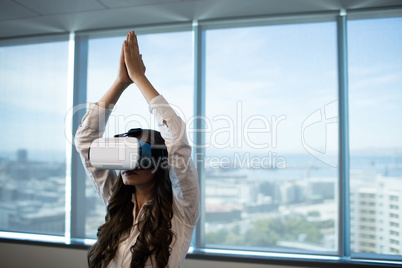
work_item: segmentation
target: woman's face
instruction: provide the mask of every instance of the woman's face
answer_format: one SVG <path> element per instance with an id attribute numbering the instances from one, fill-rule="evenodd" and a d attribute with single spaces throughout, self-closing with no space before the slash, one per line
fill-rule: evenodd
<path id="1" fill-rule="evenodd" d="M 153 169 L 133 169 L 135 170 L 130 170 L 122 171 L 121 173 L 124 185 L 139 186 L 147 186 L 152 184 L 153 182 L 154 174 Z M 142 137 L 137 137 L 142 141 L 146 142 L 145 138 L 141 136 Z"/>

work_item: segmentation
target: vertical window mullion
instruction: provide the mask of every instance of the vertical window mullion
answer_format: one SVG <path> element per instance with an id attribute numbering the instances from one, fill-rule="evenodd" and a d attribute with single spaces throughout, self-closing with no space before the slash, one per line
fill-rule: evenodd
<path id="1" fill-rule="evenodd" d="M 194 136 L 195 145 L 194 148 L 194 158 L 197 169 L 200 188 L 200 209 L 201 215 L 196 227 L 195 238 L 195 247 L 203 247 L 204 243 L 204 231 L 205 213 L 204 196 L 205 190 L 203 177 L 204 171 L 204 162 L 205 148 L 203 148 L 205 143 L 205 134 L 202 130 L 205 126 L 203 119 L 205 116 L 205 31 L 196 21 L 193 25 L 194 43 L 194 112 L 195 120 L 194 129 L 195 127 Z"/>
<path id="2" fill-rule="evenodd" d="M 65 193 L 65 235 L 66 243 L 70 243 L 71 235 L 71 175 L 72 171 L 71 167 L 73 138 L 72 128 L 70 129 L 65 128 L 66 140 L 66 170 Z M 73 100 L 74 80 L 74 68 L 75 46 L 75 34 L 70 32 L 69 43 L 69 49 L 68 74 L 67 103 L 67 107 L 65 121 L 65 127 L 72 125 L 72 114 L 70 114 L 72 107 Z"/>
<path id="3" fill-rule="evenodd" d="M 347 26 L 346 11 L 342 10 L 337 20 L 338 36 L 338 65 L 339 93 L 338 97 L 339 129 L 339 185 L 338 189 L 339 199 L 339 238 L 338 243 L 340 256 L 345 259 L 350 258 L 350 217 L 349 164 L 349 138 L 348 87 L 348 74 L 347 41 Z"/>
<path id="4" fill-rule="evenodd" d="M 86 111 L 87 81 L 88 49 L 88 36 L 75 36 L 74 72 L 73 95 L 73 106 L 72 133 L 73 137 Z M 85 178 L 86 178 L 84 169 L 82 165 L 80 157 L 78 153 L 75 149 L 74 145 L 72 142 L 71 175 L 71 238 L 85 238 Z"/>

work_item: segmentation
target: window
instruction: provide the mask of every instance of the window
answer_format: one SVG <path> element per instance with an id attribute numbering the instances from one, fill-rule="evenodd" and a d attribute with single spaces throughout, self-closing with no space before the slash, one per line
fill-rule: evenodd
<path id="1" fill-rule="evenodd" d="M 67 105 L 68 42 L 54 42 L 0 47 L 0 80 L 2 85 L 0 89 L 0 123 L 2 144 L 0 152 L 0 230 L 18 232 L 41 234 L 64 235 L 65 229 L 65 205 L 66 145 L 64 129 L 64 123 Z"/>
<path id="2" fill-rule="evenodd" d="M 402 17 L 375 19 L 349 19 L 347 23 L 348 83 L 348 105 L 350 164 L 350 196 L 343 195 L 339 158 L 346 145 L 339 143 L 338 105 L 345 102 L 339 94 L 338 45 L 337 31 L 340 24 L 332 14 L 316 19 L 306 15 L 300 20 L 287 17 L 281 18 L 218 23 L 201 21 L 189 32 L 191 25 L 141 29 L 139 43 L 149 78 L 187 124 L 190 143 L 196 152 L 204 152 L 203 156 L 197 155 L 202 194 L 202 215 L 194 237 L 194 256 L 201 252 L 203 257 L 221 252 L 233 256 L 265 258 L 290 253 L 300 259 L 335 260 L 401 260 L 402 244 L 402 138 L 402 97 L 401 93 L 402 77 Z M 85 203 L 85 211 L 81 211 L 78 222 L 64 212 L 69 209 L 69 175 L 84 181 L 85 173 L 69 168 L 71 144 L 66 144 L 64 124 L 68 103 L 72 102 L 68 87 L 68 41 L 40 42 L 36 44 L 0 46 L 0 78 L 2 82 L 0 110 L 3 142 L 0 151 L 0 231 L 7 232 L 42 234 L 63 239 L 68 236 L 85 243 L 96 237 L 97 227 L 103 223 L 106 209 L 89 180 L 85 178 L 85 191 L 72 198 L 71 205 L 78 199 Z M 121 31 L 76 33 L 76 44 L 85 47 L 83 58 L 88 59 L 87 73 L 76 79 L 82 84 L 74 93 L 85 93 L 85 102 L 96 103 L 115 80 L 122 42 L 125 38 Z M 105 137 L 136 127 L 158 129 L 146 103 L 134 85 L 124 92 L 109 121 Z M 345 222 L 340 200 L 350 200 L 350 222 Z M 194 129 L 196 120 L 203 120 L 205 129 Z M 201 31 L 200 44 L 193 44 L 193 36 Z M 349 238 L 342 237 L 343 228 L 351 232 Z M 194 77 L 194 66 L 205 68 L 205 73 L 198 70 Z"/>
<path id="3" fill-rule="evenodd" d="M 401 89 L 402 79 L 402 18 L 386 18 L 382 19 L 353 20 L 348 22 L 349 81 L 350 145 L 350 193 L 360 192 L 361 206 L 363 201 L 367 203 L 363 208 L 375 210 L 376 206 L 381 206 L 384 213 L 382 218 L 391 226 L 399 228 L 402 222 L 401 212 L 395 203 L 402 198 L 402 127 L 401 123 L 402 109 L 402 93 Z M 390 240 L 390 244 L 377 241 L 372 247 L 368 245 L 363 249 L 352 245 L 352 251 L 356 253 L 366 251 L 381 254 L 400 254 L 402 247 L 391 249 L 391 244 L 397 245 L 394 240 Z M 351 220 L 352 235 L 359 242 L 358 234 L 362 231 L 360 222 Z M 357 207 L 350 210 L 351 215 L 368 215 Z M 377 236 L 384 236 L 391 231 L 385 227 Z M 393 235 L 401 233 L 402 229 L 393 229 Z M 373 224 L 378 228 L 380 223 L 372 220 Z M 384 244 L 383 248 L 378 248 L 375 244 Z"/>
<path id="4" fill-rule="evenodd" d="M 192 32 L 177 32 L 175 33 L 153 34 L 139 35 L 138 40 L 144 63 L 147 69 L 146 74 L 155 87 L 171 104 L 176 111 L 185 121 L 189 121 L 193 114 L 193 68 L 192 45 Z M 119 37 L 90 39 L 88 46 L 88 83 L 87 98 L 88 102 L 97 102 L 111 85 L 116 77 L 122 44 L 126 37 L 120 35 Z M 137 87 L 133 85 L 123 93 L 110 118 L 104 135 L 110 137 L 118 133 L 124 133 L 130 129 L 139 127 L 144 128 L 158 129 L 153 117 L 149 112 L 147 104 Z M 91 181 L 86 179 L 86 195 L 87 203 L 91 204 L 86 215 L 86 237 L 96 237 L 97 227 L 104 222 L 105 206 L 95 191 Z"/>
<path id="5" fill-rule="evenodd" d="M 211 128 L 206 130 L 205 182 L 205 195 L 203 201 L 205 205 L 205 243 L 207 247 L 244 248 L 270 248 L 275 251 L 279 249 L 334 252 L 338 251 L 337 240 L 337 205 L 336 201 L 337 169 L 337 73 L 336 24 L 332 22 L 210 30 L 206 31 L 206 119 Z"/>

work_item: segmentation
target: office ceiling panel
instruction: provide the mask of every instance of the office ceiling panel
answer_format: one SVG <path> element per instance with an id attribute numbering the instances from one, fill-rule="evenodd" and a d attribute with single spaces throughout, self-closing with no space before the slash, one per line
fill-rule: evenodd
<path id="1" fill-rule="evenodd" d="M 123 27 L 133 27 L 141 25 L 187 22 L 191 22 L 195 20 L 204 20 L 259 16 L 279 14 L 292 14 L 312 12 L 335 11 L 342 9 L 364 9 L 376 7 L 402 7 L 402 0 L 0 0 L 0 39 L 42 34 L 67 33 L 73 31 L 79 31 Z"/>
<path id="2" fill-rule="evenodd" d="M 30 17 L 37 16 L 38 14 L 28 9 L 13 1 L 9 0 L 1 0 L 0 3 L 0 21 L 6 20 L 10 20 L 19 19 Z"/>
<path id="3" fill-rule="evenodd" d="M 97 10 L 104 9 L 106 8 L 96 0 L 15 0 L 13 1 L 41 15 L 50 15 L 70 13 L 78 13 Z"/>
<path id="4" fill-rule="evenodd" d="M 124 7 L 153 5 L 163 4 L 175 2 L 179 2 L 182 0 L 97 0 L 105 6 L 109 8 L 117 8 Z"/>

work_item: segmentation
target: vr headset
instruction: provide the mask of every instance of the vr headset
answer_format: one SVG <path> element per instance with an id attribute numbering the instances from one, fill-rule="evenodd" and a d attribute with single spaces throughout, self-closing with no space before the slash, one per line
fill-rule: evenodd
<path id="1" fill-rule="evenodd" d="M 128 170 L 139 169 L 153 169 L 157 166 L 167 162 L 167 157 L 168 155 L 166 147 L 159 145 L 154 148 L 149 144 L 138 139 L 137 137 L 141 136 L 142 132 L 142 128 L 137 128 L 135 129 L 131 129 L 126 133 L 116 135 L 112 138 L 99 138 L 94 140 L 89 148 L 88 155 L 91 165 L 97 168 L 102 169 Z"/>

